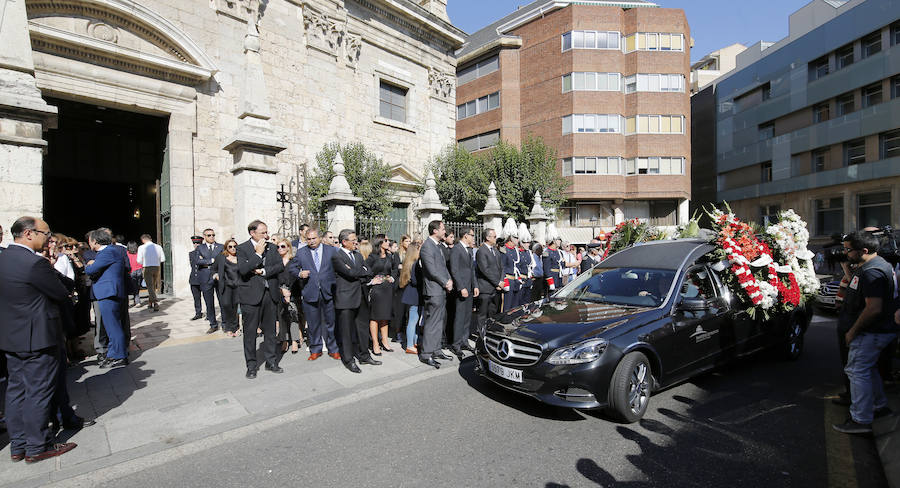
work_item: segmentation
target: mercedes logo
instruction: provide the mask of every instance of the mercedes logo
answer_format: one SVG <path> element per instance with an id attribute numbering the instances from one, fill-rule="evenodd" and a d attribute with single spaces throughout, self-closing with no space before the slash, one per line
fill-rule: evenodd
<path id="1" fill-rule="evenodd" d="M 513 348 L 512 344 L 509 340 L 503 339 L 498 345 L 497 351 L 497 355 L 501 360 L 505 360 L 509 358 L 512 352 Z"/>

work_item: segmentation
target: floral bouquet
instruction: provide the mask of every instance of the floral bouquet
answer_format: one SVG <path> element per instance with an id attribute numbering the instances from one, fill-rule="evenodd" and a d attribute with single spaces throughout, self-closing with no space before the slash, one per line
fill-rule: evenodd
<path id="1" fill-rule="evenodd" d="M 645 242 L 654 240 L 658 240 L 664 237 L 657 229 L 646 222 L 636 218 L 620 222 L 612 231 L 606 235 L 607 241 L 604 252 L 603 259 L 616 252 L 641 242 Z"/>
<path id="2" fill-rule="evenodd" d="M 778 222 L 765 228 L 766 237 L 777 251 L 777 258 L 791 268 L 802 294 L 801 301 L 805 302 L 809 298 L 816 293 L 820 285 L 819 281 L 816 277 L 812 260 L 815 254 L 808 250 L 809 233 L 807 229 L 807 224 L 791 209 L 778 213 Z"/>

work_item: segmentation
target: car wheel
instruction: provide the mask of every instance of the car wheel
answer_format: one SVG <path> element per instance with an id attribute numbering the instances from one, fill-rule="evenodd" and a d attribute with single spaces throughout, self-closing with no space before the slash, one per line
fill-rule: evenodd
<path id="1" fill-rule="evenodd" d="M 645 355 L 639 352 L 633 352 L 626 355 L 620 362 L 616 368 L 611 381 L 609 397 L 609 413 L 619 420 L 628 423 L 632 423 L 642 418 L 648 406 L 653 383 L 652 374 L 649 361 Z"/>
<path id="2" fill-rule="evenodd" d="M 800 315 L 795 313 L 791 317 L 788 327 L 788 335 L 783 345 L 783 356 L 788 360 L 797 360 L 801 355 L 803 350 L 805 329 L 804 330 Z"/>

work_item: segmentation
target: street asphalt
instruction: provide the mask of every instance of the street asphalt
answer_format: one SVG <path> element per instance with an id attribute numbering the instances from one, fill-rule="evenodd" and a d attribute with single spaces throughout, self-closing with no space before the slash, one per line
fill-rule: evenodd
<path id="1" fill-rule="evenodd" d="M 830 428 L 845 418 L 847 409 L 832 405 L 829 398 L 841 389 L 833 320 L 817 318 L 807 334 L 805 354 L 796 362 L 781 361 L 770 354 L 759 354 L 654 395 L 645 418 L 636 424 L 617 424 L 594 412 L 583 412 L 544 406 L 524 397 L 497 388 L 475 374 L 473 360 L 467 359 L 457 371 L 434 373 L 434 377 L 376 391 L 300 415 L 282 415 L 285 421 L 261 423 L 258 429 L 204 444 L 204 448 L 170 456 L 163 462 L 133 463 L 130 468 L 98 478 L 84 475 L 75 486 L 183 487 L 312 486 L 546 487 L 649 486 L 684 487 L 764 487 L 887 486 L 872 439 L 838 434 Z"/>

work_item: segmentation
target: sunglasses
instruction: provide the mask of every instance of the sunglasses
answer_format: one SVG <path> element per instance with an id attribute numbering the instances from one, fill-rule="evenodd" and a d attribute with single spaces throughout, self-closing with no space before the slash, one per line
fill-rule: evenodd
<path id="1" fill-rule="evenodd" d="M 237 247 L 234 245 L 229 245 L 227 246 L 226 247 L 226 248 L 230 249 L 234 249 Z"/>
<path id="2" fill-rule="evenodd" d="M 203 234 L 207 237 L 213 237 L 217 234 L 212 233 L 214 234 Z"/>
<path id="3" fill-rule="evenodd" d="M 288 247 L 289 246 L 285 245 L 281 244 L 283 245 L 278 245 L 278 248 L 283 249 L 287 249 Z"/>

